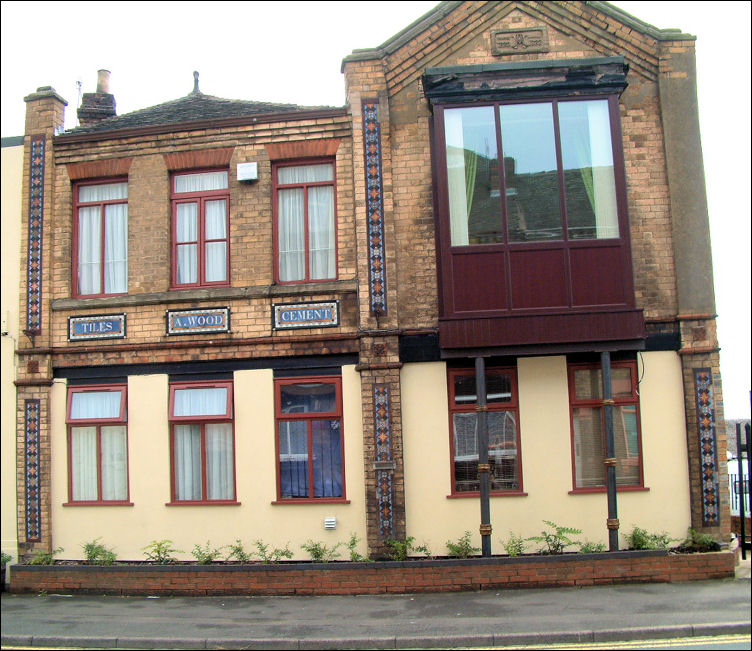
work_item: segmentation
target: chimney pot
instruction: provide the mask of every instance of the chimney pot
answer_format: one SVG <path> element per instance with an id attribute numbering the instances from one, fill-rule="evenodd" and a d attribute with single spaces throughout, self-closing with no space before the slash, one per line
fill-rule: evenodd
<path id="1" fill-rule="evenodd" d="M 97 93 L 105 93 L 109 94 L 110 71 L 105 69 L 98 70 Z"/>

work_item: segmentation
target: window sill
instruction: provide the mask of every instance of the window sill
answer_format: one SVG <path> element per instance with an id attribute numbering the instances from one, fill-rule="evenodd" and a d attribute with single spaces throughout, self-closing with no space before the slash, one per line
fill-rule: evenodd
<path id="1" fill-rule="evenodd" d="M 203 501 L 177 501 L 167 502 L 164 506 L 240 506 L 242 502 L 231 500 L 205 500 Z"/>
<path id="2" fill-rule="evenodd" d="M 496 491 L 490 493 L 490 498 L 503 497 L 524 497 L 528 496 L 528 493 L 524 491 L 515 490 L 511 490 L 506 492 Z M 471 498 L 478 499 L 481 494 L 477 491 L 473 492 L 454 493 L 446 496 L 447 499 L 458 499 Z"/>
<path id="3" fill-rule="evenodd" d="M 70 501 L 62 504 L 62 506 L 67 507 L 92 506 L 134 506 L 134 503 L 129 501 Z"/>
<path id="4" fill-rule="evenodd" d="M 343 498 L 291 498 L 287 499 L 279 499 L 271 502 L 272 505 L 310 504 L 350 504 L 350 500 Z"/>
<path id="5" fill-rule="evenodd" d="M 607 490 L 605 487 L 595 487 L 593 488 L 583 488 L 571 490 L 567 493 L 571 495 L 590 494 L 606 494 Z M 617 488 L 617 493 L 628 492 L 646 492 L 650 490 L 650 487 L 639 486 L 622 486 Z"/>

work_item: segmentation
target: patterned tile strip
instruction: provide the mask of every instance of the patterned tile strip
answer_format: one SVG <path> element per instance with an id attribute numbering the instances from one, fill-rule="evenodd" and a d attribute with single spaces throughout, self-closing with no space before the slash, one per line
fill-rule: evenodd
<path id="1" fill-rule="evenodd" d="M 389 388 L 385 385 L 374 385 L 374 406 L 375 440 L 376 451 L 375 458 L 376 462 L 388 462 L 392 460 L 391 453 L 390 408 Z M 378 504 L 379 522 L 379 533 L 381 537 L 390 538 L 394 536 L 393 489 L 393 471 L 379 469 L 376 474 L 376 491 Z"/>
<path id="2" fill-rule="evenodd" d="M 41 329 L 42 275 L 42 250 L 45 150 L 45 141 L 44 136 L 34 136 L 31 141 L 29 200 L 28 259 L 27 274 L 27 330 L 30 334 L 39 333 Z"/>
<path id="3" fill-rule="evenodd" d="M 716 431 L 712 374 L 710 369 L 695 369 L 695 392 L 697 403 L 697 415 L 701 461 L 701 486 L 703 517 L 703 526 L 717 526 L 719 522 L 719 494 L 717 472 L 717 454 Z"/>
<path id="4" fill-rule="evenodd" d="M 37 542 L 41 540 L 41 501 L 40 478 L 40 401 L 36 399 L 26 399 L 25 404 L 25 522 L 25 536 L 27 542 Z"/>
<path id="5" fill-rule="evenodd" d="M 383 202 L 382 156 L 380 130 L 378 118 L 378 101 L 370 101 L 362 104 L 364 137 L 365 174 L 367 187 L 366 200 L 367 226 L 369 253 L 369 266 L 370 312 L 376 315 L 383 315 L 387 313 Z"/>

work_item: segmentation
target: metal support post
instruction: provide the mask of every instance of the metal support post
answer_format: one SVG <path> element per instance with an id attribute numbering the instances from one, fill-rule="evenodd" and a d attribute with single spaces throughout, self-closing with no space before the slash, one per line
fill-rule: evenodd
<path id="1" fill-rule="evenodd" d="M 611 364 L 610 352 L 606 351 L 601 353 L 603 408 L 603 414 L 606 444 L 606 480 L 608 511 L 607 525 L 609 537 L 609 551 L 618 551 L 618 531 L 619 525 L 617 505 L 616 459 L 614 437 L 614 422 L 613 417 L 614 403 L 612 389 Z"/>
<path id="2" fill-rule="evenodd" d="M 490 521 L 490 465 L 488 459 L 488 431 L 486 378 L 485 361 L 483 357 L 477 357 L 475 361 L 476 381 L 476 401 L 478 436 L 478 475 L 479 479 L 481 519 L 480 530 L 482 545 L 482 557 L 491 557 L 491 537 L 492 529 Z"/>

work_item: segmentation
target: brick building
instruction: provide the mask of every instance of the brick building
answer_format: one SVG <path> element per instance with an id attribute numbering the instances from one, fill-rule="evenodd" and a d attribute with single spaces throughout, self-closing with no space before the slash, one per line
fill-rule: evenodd
<path id="1" fill-rule="evenodd" d="M 344 59 L 345 107 L 309 107 L 220 99 L 194 91 L 172 102 L 117 117 L 106 70 L 79 110 L 80 127 L 61 133 L 65 101 L 48 87 L 26 97 L 17 421 L 18 535 L 20 553 L 57 547 L 76 558 L 83 542 L 100 537 L 123 558 L 140 558 L 147 542 L 168 538 L 187 554 L 194 544 L 261 540 L 306 558 L 299 545 L 310 539 L 332 544 L 358 536 L 360 553 L 382 554 L 385 539 L 411 536 L 443 555 L 445 542 L 470 530 L 485 552 L 511 531 L 526 536 L 539 532 L 543 518 L 583 529 L 587 539 L 615 545 L 634 525 L 682 538 L 689 526 L 729 540 L 726 454 L 707 216 L 694 75 L 694 36 L 652 27 L 604 2 L 444 2 L 378 48 L 356 51 Z"/>

